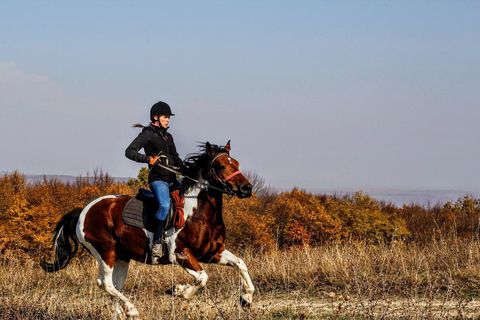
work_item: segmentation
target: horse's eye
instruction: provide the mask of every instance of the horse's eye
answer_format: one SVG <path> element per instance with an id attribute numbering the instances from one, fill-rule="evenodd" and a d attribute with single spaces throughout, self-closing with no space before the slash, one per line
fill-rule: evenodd
<path id="1" fill-rule="evenodd" d="M 224 168 L 226 167 L 222 165 L 218 165 L 217 168 L 218 171 L 226 169 Z"/>

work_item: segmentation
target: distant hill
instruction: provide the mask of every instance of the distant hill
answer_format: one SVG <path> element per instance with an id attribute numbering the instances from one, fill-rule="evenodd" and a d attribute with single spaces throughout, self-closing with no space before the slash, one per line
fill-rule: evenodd
<path id="1" fill-rule="evenodd" d="M 25 176 L 28 183 L 42 182 L 45 176 L 47 180 L 54 179 L 64 183 L 68 182 L 72 183 L 76 181 L 80 176 L 64 175 L 38 175 L 26 174 Z M 126 182 L 131 178 L 123 177 L 112 177 L 112 180 L 113 178 L 115 182 Z M 87 176 L 82 176 L 80 177 L 86 178 Z M 93 176 L 89 176 L 90 179 Z"/>
<path id="2" fill-rule="evenodd" d="M 324 194 L 331 195 L 335 194 L 339 196 L 350 194 L 353 194 L 357 191 L 361 191 L 365 194 L 367 194 L 374 199 L 388 203 L 391 203 L 401 208 L 405 204 L 409 205 L 412 204 L 417 204 L 422 206 L 426 206 L 430 205 L 433 206 L 437 204 L 443 205 L 445 202 L 450 201 L 455 202 L 460 198 L 468 194 L 480 199 L 480 192 L 476 191 L 444 190 L 420 190 L 398 189 L 357 189 L 359 190 L 349 189 L 330 190 L 324 189 L 307 189 L 308 192 L 319 194 Z"/>
<path id="3" fill-rule="evenodd" d="M 331 189 L 308 188 L 305 191 L 316 194 L 323 194 L 340 196 L 353 194 L 357 191 L 361 191 L 365 194 L 369 195 L 374 199 L 391 203 L 399 207 L 404 205 L 417 204 L 423 206 L 434 205 L 438 204 L 442 205 L 449 200 L 453 202 L 468 194 L 480 199 L 480 191 L 445 190 L 426 190 L 404 189 Z M 62 182 L 67 182 L 74 183 L 79 176 L 66 175 L 43 175 L 25 174 L 28 183 L 40 182 L 44 180 L 44 176 L 48 179 L 55 179 Z M 115 182 L 126 182 L 131 178 L 127 177 L 112 177 Z M 279 191 L 287 191 L 280 188 Z M 2 176 L 6 172 L 1 172 Z M 87 177 L 82 175 L 83 178 Z"/>

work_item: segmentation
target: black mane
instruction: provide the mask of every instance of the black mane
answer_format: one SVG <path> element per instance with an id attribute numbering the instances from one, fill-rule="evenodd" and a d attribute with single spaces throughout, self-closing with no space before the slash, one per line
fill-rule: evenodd
<path id="1" fill-rule="evenodd" d="M 199 178 L 199 172 L 203 178 L 206 179 L 206 175 L 209 169 L 211 158 L 208 154 L 207 149 L 207 143 L 200 143 L 198 146 L 200 150 L 198 153 L 188 154 L 184 161 L 185 169 L 184 174 L 189 177 L 195 179 Z M 197 183 L 187 178 L 184 178 L 182 184 L 182 193 L 186 193 Z M 220 153 L 229 153 L 225 148 L 225 146 L 221 146 L 210 144 L 214 152 L 213 155 L 216 155 Z"/>

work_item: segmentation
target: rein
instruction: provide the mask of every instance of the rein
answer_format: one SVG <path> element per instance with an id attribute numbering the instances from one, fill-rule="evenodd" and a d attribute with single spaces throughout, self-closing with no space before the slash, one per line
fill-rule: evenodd
<path id="1" fill-rule="evenodd" d="M 164 169 L 179 175 L 183 176 L 183 177 L 193 181 L 198 184 L 202 185 L 220 192 L 223 193 L 227 194 L 231 196 L 235 195 L 234 191 L 230 191 L 225 189 L 221 189 L 211 185 L 205 183 L 198 180 L 185 175 L 169 166 L 166 166 L 158 163 L 154 165 L 164 168 L 162 169 Z M 242 172 L 238 171 L 233 174 L 235 175 L 240 173 Z M 229 178 L 233 177 L 233 175 L 230 176 L 226 178 Z M 218 177 L 216 178 L 221 181 Z M 225 182 L 228 181 L 227 179 Z"/>

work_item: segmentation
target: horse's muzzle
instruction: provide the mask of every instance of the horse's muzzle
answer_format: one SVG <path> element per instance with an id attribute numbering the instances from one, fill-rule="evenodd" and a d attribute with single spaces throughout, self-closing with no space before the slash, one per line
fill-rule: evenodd
<path id="1" fill-rule="evenodd" d="M 251 196 L 252 194 L 252 188 L 253 188 L 252 184 L 248 183 L 241 186 L 240 185 L 239 191 L 237 194 L 239 198 L 246 198 Z"/>

